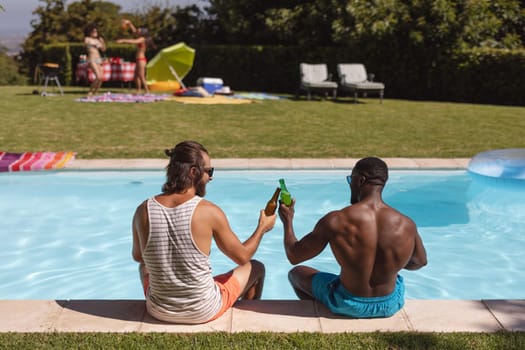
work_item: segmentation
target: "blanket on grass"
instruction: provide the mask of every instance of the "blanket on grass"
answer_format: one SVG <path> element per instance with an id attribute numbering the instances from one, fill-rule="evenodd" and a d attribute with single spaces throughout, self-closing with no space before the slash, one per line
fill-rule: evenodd
<path id="1" fill-rule="evenodd" d="M 35 152 L 13 153 L 0 151 L 0 172 L 29 171 L 58 169 L 65 167 L 66 163 L 75 158 L 76 152 Z"/>
<path id="2" fill-rule="evenodd" d="M 284 99 L 287 97 L 278 96 L 262 93 L 242 93 L 229 96 L 221 95 L 214 95 L 205 97 L 197 96 L 175 96 L 168 94 L 156 95 L 158 94 L 146 94 L 142 95 L 115 93 L 108 92 L 101 95 L 97 95 L 75 99 L 78 102 L 108 102 L 131 103 L 146 103 L 160 101 L 172 101 L 185 104 L 244 104 L 253 103 L 257 100 L 273 100 Z"/>
<path id="3" fill-rule="evenodd" d="M 108 92 L 101 95 L 95 95 L 76 99 L 75 101 L 80 102 L 108 102 L 131 103 L 148 103 L 166 100 L 171 95 L 164 94 L 160 95 L 154 94 L 132 94 L 114 93 Z"/>

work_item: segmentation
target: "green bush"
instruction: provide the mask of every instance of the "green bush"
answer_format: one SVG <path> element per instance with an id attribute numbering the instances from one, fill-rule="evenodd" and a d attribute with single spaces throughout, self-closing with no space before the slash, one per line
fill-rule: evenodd
<path id="1" fill-rule="evenodd" d="M 321 47 L 310 50 L 300 47 L 242 46 L 197 46 L 194 67 L 185 79 L 188 86 L 194 84 L 199 77 L 219 77 L 234 90 L 249 91 L 262 91 L 280 93 L 295 93 L 299 84 L 299 64 L 303 62 L 327 64 L 333 80 L 337 81 L 336 68 L 337 63 L 361 62 L 365 64 L 368 72 L 375 74 L 376 80 L 384 82 L 386 86 L 385 94 L 388 98 L 485 103 L 517 105 L 525 105 L 525 100 L 521 94 L 525 89 L 525 50 L 479 49 L 462 50 L 449 54 L 418 50 L 398 52 L 387 47 L 381 51 L 352 49 L 348 47 Z"/>
<path id="2" fill-rule="evenodd" d="M 457 96 L 461 96 L 460 101 L 465 101 L 477 103 L 518 104 L 525 105 L 525 98 L 523 94 L 525 90 L 525 50 L 506 50 L 485 48 L 487 49 L 477 49 L 465 50 L 458 52 L 452 57 L 451 62 L 456 69 L 454 73 L 450 91 Z"/>
<path id="3" fill-rule="evenodd" d="M 521 94 L 525 89 L 525 50 L 483 49 L 469 49 L 448 53 L 437 50 L 413 47 L 401 50 L 397 47 L 386 44 L 381 47 L 371 45 L 360 47 L 318 47 L 311 49 L 303 47 L 279 46 L 195 45 L 196 55 L 193 68 L 184 80 L 187 86 L 195 85 L 199 77 L 221 77 L 225 84 L 237 91 L 261 91 L 277 93 L 295 93 L 299 85 L 299 64 L 303 62 L 327 64 L 333 80 L 337 81 L 336 64 L 358 62 L 364 63 L 369 73 L 374 73 L 377 81 L 386 83 L 385 96 L 389 98 L 517 105 L 525 105 L 525 100 Z M 75 83 L 74 70 L 80 55 L 86 53 L 83 44 L 79 43 L 46 46 L 42 55 L 48 61 L 56 62 L 67 68 L 62 74 L 66 86 Z M 104 54 L 108 57 L 120 57 L 129 61 L 134 61 L 136 47 L 128 45 L 110 44 Z M 157 52 L 149 51 L 148 58 L 152 58 Z M 71 67 L 71 77 L 67 67 Z"/>
<path id="4" fill-rule="evenodd" d="M 23 85 L 27 84 L 27 79 L 22 75 L 18 73 L 18 65 L 16 61 L 12 57 L 8 56 L 4 51 L 0 51 L 0 85 Z"/>

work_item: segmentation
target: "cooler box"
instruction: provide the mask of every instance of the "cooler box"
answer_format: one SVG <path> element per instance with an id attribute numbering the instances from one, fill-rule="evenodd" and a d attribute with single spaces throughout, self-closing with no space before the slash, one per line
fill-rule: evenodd
<path id="1" fill-rule="evenodd" d="M 223 80 L 220 78 L 216 78 L 202 77 L 204 78 L 199 78 L 196 85 L 198 86 L 202 86 L 208 93 L 213 94 L 217 90 L 221 89 L 223 86 Z"/>

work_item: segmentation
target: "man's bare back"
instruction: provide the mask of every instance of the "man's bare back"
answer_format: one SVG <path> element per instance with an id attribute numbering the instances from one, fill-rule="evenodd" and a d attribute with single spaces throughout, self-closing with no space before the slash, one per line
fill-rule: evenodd
<path id="1" fill-rule="evenodd" d="M 393 291 L 398 272 L 406 265 L 414 250 L 414 237 L 417 232 L 416 227 L 412 220 L 385 204 L 364 201 L 333 213 L 334 219 L 342 222 L 345 230 L 333 230 L 329 243 L 335 257 L 341 266 L 340 276 L 342 285 L 352 294 L 358 296 L 371 297 L 387 295 Z"/>
<path id="2" fill-rule="evenodd" d="M 364 298 L 387 297 L 397 291 L 398 305 L 402 306 L 404 286 L 398 272 L 403 269 L 416 270 L 426 265 L 426 252 L 414 222 L 409 218 L 382 201 L 382 191 L 388 178 L 388 171 L 385 163 L 381 159 L 369 157 L 359 161 L 347 179 L 351 189 L 351 205 L 340 210 L 330 212 L 320 219 L 312 231 L 299 240 L 296 238 L 293 226 L 295 199 L 290 206 L 280 205 L 279 214 L 284 226 L 284 243 L 287 256 L 290 262 L 295 265 L 319 255 L 328 244 L 341 268 L 336 282 L 324 281 L 329 289 L 336 289 L 339 284 L 344 288 L 338 292 L 350 297 Z M 289 272 L 289 279 L 297 295 L 302 299 L 317 298 L 315 290 L 324 290 L 314 283 L 314 278 L 321 272 L 308 266 L 296 266 Z M 382 317 L 380 312 L 375 315 L 363 317 Z"/>

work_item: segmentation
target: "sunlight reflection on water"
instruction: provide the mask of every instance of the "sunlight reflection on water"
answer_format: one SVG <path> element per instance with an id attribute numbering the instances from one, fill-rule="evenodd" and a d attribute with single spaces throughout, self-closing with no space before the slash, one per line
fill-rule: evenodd
<path id="1" fill-rule="evenodd" d="M 131 257 L 131 218 L 136 207 L 142 200 L 159 192 L 164 179 L 164 172 L 125 171 L 119 172 L 67 172 L 0 174 L 0 211 L 3 221 L 0 237 L 4 243 L 0 249 L 1 269 L 0 299 L 143 299 L 135 261 Z M 385 201 L 414 219 L 426 245 L 429 259 L 428 266 L 416 272 L 402 271 L 407 287 L 407 297 L 419 299 L 507 299 L 522 298 L 525 287 L 525 261 L 520 257 L 525 247 L 525 190 L 476 182 L 466 171 L 392 171 L 384 195 Z M 326 212 L 346 206 L 349 201 L 349 190 L 345 180 L 346 171 L 217 171 L 207 189 L 207 198 L 222 207 L 242 242 L 254 231 L 259 212 L 273 192 L 280 178 L 285 178 L 290 191 L 297 200 L 295 226 L 298 237 L 310 231 L 313 226 Z M 266 234 L 255 257 L 266 264 L 267 277 L 263 299 L 296 299 L 286 278 L 290 267 L 283 250 L 281 223 L 278 219 L 274 230 Z M 337 274 L 338 269 L 328 249 L 307 264 Z M 235 265 L 214 247 L 211 256 L 214 273 L 222 273 Z"/>

